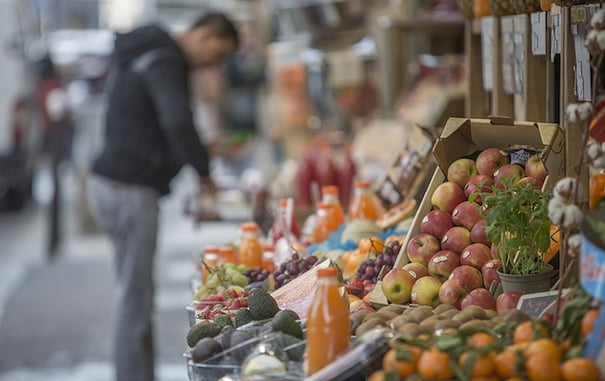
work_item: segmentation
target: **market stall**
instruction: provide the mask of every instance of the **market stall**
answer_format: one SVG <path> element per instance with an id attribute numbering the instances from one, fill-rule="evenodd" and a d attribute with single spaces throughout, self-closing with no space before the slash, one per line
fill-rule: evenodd
<path id="1" fill-rule="evenodd" d="M 464 21 L 466 74 L 454 78 L 466 80 L 466 115 L 458 115 L 446 106 L 438 109 L 446 117 L 433 115 L 436 128 L 414 125 L 428 108 L 427 89 L 406 88 L 393 114 L 399 114 L 400 131 L 376 117 L 373 129 L 357 131 L 352 157 L 376 158 L 373 165 L 383 167 L 378 181 L 360 170 L 343 180 L 334 169 L 318 181 L 316 157 L 333 160 L 334 146 L 320 145 L 309 157 L 316 160 L 309 164 L 305 204 L 294 194 L 269 200 L 274 221 L 269 234 L 263 234 L 255 223 L 242 223 L 240 236 L 202 250 L 188 314 L 190 327 L 183 344 L 190 380 L 530 380 L 599 381 L 605 377 L 605 269 L 605 186 L 605 155 L 601 72 L 605 55 L 605 11 L 595 4 L 555 4 L 547 8 L 543 1 L 458 1 L 468 20 Z M 362 143 L 374 146 L 381 137 L 401 141 L 397 152 L 374 152 Z M 436 83 L 457 90 L 461 81 L 456 80 Z M 543 34 L 553 50 L 544 50 Z M 588 61 L 588 71 L 579 70 Z"/>

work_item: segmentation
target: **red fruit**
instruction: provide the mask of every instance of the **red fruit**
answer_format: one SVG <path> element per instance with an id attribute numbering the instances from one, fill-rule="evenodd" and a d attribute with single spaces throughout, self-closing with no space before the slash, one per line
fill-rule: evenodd
<path id="1" fill-rule="evenodd" d="M 470 233 L 471 241 L 475 243 L 481 243 L 488 246 L 492 245 L 488 242 L 487 236 L 485 231 L 486 221 L 486 220 L 482 219 L 477 222 L 472 228 Z"/>
<path id="2" fill-rule="evenodd" d="M 500 282 L 500 278 L 497 270 L 502 266 L 500 260 L 496 259 L 492 259 L 483 266 L 481 270 L 483 277 L 484 285 L 488 290 L 493 282 Z"/>

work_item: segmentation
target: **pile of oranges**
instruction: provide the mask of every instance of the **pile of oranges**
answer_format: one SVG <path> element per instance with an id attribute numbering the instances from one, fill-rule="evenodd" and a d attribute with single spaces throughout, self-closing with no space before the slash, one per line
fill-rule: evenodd
<path id="1" fill-rule="evenodd" d="M 578 348 L 569 348 L 569 343 L 558 343 L 550 337 L 548 328 L 541 323 L 534 321 L 526 321 L 518 325 L 505 336 L 501 336 L 492 331 L 477 331 L 464 337 L 455 332 L 444 334 L 440 337 L 448 335 L 460 341 L 460 345 L 446 347 L 440 344 L 440 338 L 435 336 L 420 342 L 394 342 L 382 361 L 383 368 L 370 375 L 369 381 L 404 380 L 408 381 L 425 380 L 443 380 L 498 381 L 502 380 L 557 381 L 600 381 L 601 377 L 598 366 L 592 361 L 581 357 Z"/>

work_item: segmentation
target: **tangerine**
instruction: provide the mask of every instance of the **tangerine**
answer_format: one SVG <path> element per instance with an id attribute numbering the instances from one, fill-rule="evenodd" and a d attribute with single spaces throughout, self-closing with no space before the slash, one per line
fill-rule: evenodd
<path id="1" fill-rule="evenodd" d="M 565 381 L 599 381 L 600 377 L 600 371 L 596 364 L 591 360 L 584 358 L 572 358 L 562 363 L 561 369 L 562 379 Z"/>
<path id="2" fill-rule="evenodd" d="M 430 348 L 430 349 L 423 351 L 418 360 L 418 373 L 425 378 L 437 380 L 449 380 L 454 378 L 454 374 L 449 355 L 447 353 L 440 350 L 435 347 Z"/>
<path id="3" fill-rule="evenodd" d="M 516 350 L 508 349 L 496 355 L 494 360 L 496 368 L 497 374 L 502 378 L 507 378 L 505 379 L 520 377 L 521 373 L 522 364 L 521 357 Z"/>
<path id="4" fill-rule="evenodd" d="M 403 348 L 409 355 L 409 359 L 397 359 L 397 353 L 398 349 L 392 348 L 384 355 L 382 363 L 383 368 L 386 372 L 390 372 L 396 370 L 401 377 L 406 377 L 416 373 L 418 360 L 421 353 L 420 348 L 409 345 L 404 345 Z"/>
<path id="5" fill-rule="evenodd" d="M 525 362 L 525 367 L 529 381 L 561 381 L 561 369 L 560 362 L 555 359 L 549 354 L 543 354 L 539 353 L 528 357 Z"/>
<path id="6" fill-rule="evenodd" d="M 495 338 L 491 335 L 485 332 L 477 332 L 470 336 L 467 343 L 469 347 L 475 348 L 479 348 L 487 346 L 495 342 Z"/>
<path id="7" fill-rule="evenodd" d="M 513 339 L 514 343 L 522 343 L 531 341 L 535 339 L 540 338 L 549 337 L 547 328 L 543 325 L 537 322 L 529 320 L 521 323 L 515 328 L 513 335 Z"/>
<path id="8" fill-rule="evenodd" d="M 550 339 L 544 338 L 545 339 L 540 339 L 530 342 L 525 352 L 526 358 L 539 354 L 547 355 L 552 358 L 558 362 L 560 362 L 562 354 L 561 348 L 554 341 Z"/>
<path id="9" fill-rule="evenodd" d="M 472 365 L 470 373 L 471 377 L 486 377 L 493 376 L 496 372 L 496 367 L 493 356 L 489 354 L 485 354 L 480 356 L 475 357 L 472 361 Z M 469 352 L 463 352 L 459 359 L 459 365 L 464 369 L 466 369 L 468 359 L 469 355 Z"/>
<path id="10" fill-rule="evenodd" d="M 595 325 L 595 323 L 599 316 L 599 312 L 598 309 L 590 309 L 584 316 L 582 319 L 581 326 L 581 331 L 583 336 L 585 337 L 589 335 L 593 330 Z"/>
<path id="11" fill-rule="evenodd" d="M 361 239 L 358 244 L 358 249 L 362 254 L 375 253 L 383 252 L 384 248 L 384 243 L 379 237 L 373 236 L 375 237 L 366 237 Z"/>

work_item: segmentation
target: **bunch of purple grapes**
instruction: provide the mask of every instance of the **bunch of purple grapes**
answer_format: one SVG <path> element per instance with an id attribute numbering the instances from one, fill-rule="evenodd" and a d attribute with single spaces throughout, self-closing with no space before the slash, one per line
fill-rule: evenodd
<path id="1" fill-rule="evenodd" d="M 255 267 L 257 268 L 250 268 L 246 270 L 243 274 L 247 278 L 249 283 L 261 282 L 268 278 L 270 274 L 269 270 L 264 270 L 260 267 Z"/>
<path id="2" fill-rule="evenodd" d="M 302 258 L 296 253 L 294 253 L 289 261 L 280 264 L 279 268 L 274 271 L 273 275 L 275 283 L 274 282 L 275 289 L 278 289 L 312 268 L 318 260 L 318 257 L 312 256 Z"/>
<path id="3" fill-rule="evenodd" d="M 376 257 L 365 260 L 359 266 L 356 274 L 362 281 L 369 280 L 374 284 L 376 284 L 378 276 L 383 267 L 386 266 L 392 268 L 398 255 L 401 245 L 400 241 L 394 240 L 387 245 L 382 253 L 376 253 Z"/>

